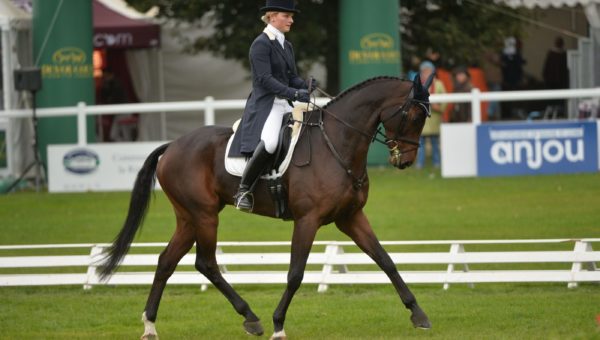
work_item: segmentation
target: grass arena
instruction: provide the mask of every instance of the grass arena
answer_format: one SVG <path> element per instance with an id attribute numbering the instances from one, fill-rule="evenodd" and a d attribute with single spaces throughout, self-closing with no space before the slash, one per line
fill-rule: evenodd
<path id="1" fill-rule="evenodd" d="M 576 289 L 568 289 L 565 284 L 503 284 L 452 285 L 446 292 L 440 285 L 410 284 L 411 288 L 430 317 L 433 328 L 427 331 L 415 330 L 408 320 L 409 313 L 400 302 L 392 285 L 333 285 L 324 293 L 317 293 L 316 285 L 303 285 L 291 305 L 286 324 L 286 332 L 294 339 L 397 339 L 401 338 L 478 339 L 533 338 L 590 339 L 600 337 L 600 284 L 580 284 Z M 369 200 L 365 210 L 380 240 L 422 240 L 600 238 L 600 174 L 563 175 L 491 178 L 441 179 L 437 170 L 399 170 L 371 168 Z M 0 287 L 0 339 L 90 339 L 127 339 L 140 337 L 143 327 L 140 318 L 150 286 L 100 286 L 86 291 L 80 286 L 58 286 L 54 287 Z M 0 197 L 0 245 L 111 242 L 122 225 L 129 199 L 129 193 L 39 194 L 24 192 Z M 212 287 L 202 293 L 197 285 L 167 285 L 156 322 L 161 339 L 248 339 L 241 329 L 241 320 L 222 295 Z M 227 206 L 220 216 L 219 241 L 290 241 L 292 223 L 241 213 Z M 156 191 L 143 227 L 135 242 L 166 242 L 173 235 L 174 219 L 171 206 L 162 192 Z M 271 316 L 283 291 L 283 285 L 241 285 L 234 288 L 249 302 L 267 330 L 271 328 Z M 317 233 L 317 240 L 349 240 L 332 225 L 326 225 Z M 2 250 L 0 256 L 15 255 L 11 250 Z M 14 269 L 1 269 L 0 274 L 15 273 Z M 561 249 L 571 250 L 571 245 L 555 245 Z M 53 250 L 45 250 L 44 255 L 51 255 Z"/>

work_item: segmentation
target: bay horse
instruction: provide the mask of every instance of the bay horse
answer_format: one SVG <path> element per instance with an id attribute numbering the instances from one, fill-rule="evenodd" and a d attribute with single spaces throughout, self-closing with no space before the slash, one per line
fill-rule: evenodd
<path id="1" fill-rule="evenodd" d="M 430 321 L 401 277 L 393 262 L 376 237 L 363 210 L 367 201 L 369 186 L 366 163 L 369 146 L 375 138 L 388 145 L 390 153 L 389 161 L 397 168 L 403 169 L 411 165 L 417 154 L 419 137 L 429 112 L 429 88 L 431 77 L 422 84 L 418 75 L 413 81 L 393 77 L 381 76 L 364 81 L 341 93 L 322 108 L 306 113 L 316 119 L 305 119 L 303 130 L 289 168 L 282 178 L 288 194 L 288 206 L 294 221 L 287 285 L 273 316 L 274 331 L 272 339 L 285 339 L 284 323 L 288 307 L 303 278 L 305 267 L 317 231 L 321 226 L 334 222 L 337 228 L 352 239 L 388 276 L 406 308 L 411 311 L 411 320 L 415 328 L 431 328 Z M 104 260 L 99 268 L 102 280 L 108 278 L 123 259 L 143 221 L 156 177 L 173 207 L 176 218 L 176 229 L 168 245 L 160 255 L 153 282 L 142 317 L 145 327 L 143 338 L 157 337 L 155 326 L 160 299 L 167 282 L 182 257 L 196 244 L 195 268 L 209 280 L 229 301 L 244 320 L 243 325 L 246 332 L 255 335 L 263 335 L 263 327 L 249 305 L 223 278 L 216 260 L 217 230 L 220 211 L 227 205 L 231 205 L 240 179 L 227 173 L 224 163 L 226 145 L 233 131 L 228 127 L 205 126 L 159 147 L 149 155 L 138 174 L 132 191 L 128 213 L 122 229 L 106 252 Z M 261 179 L 255 190 L 255 205 L 253 213 L 274 217 L 274 206 L 265 183 Z M 310 162 L 296 166 L 302 146 L 310 151 Z M 380 124 L 385 132 L 380 132 Z"/>

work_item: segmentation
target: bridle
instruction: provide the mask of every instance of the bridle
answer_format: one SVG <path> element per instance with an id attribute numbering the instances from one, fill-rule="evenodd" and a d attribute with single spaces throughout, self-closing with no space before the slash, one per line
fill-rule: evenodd
<path id="1" fill-rule="evenodd" d="M 396 110 L 391 115 L 386 118 L 379 121 L 384 124 L 399 114 L 401 114 L 401 119 L 396 130 L 394 138 L 388 138 L 381 130 L 380 126 L 373 135 L 372 135 L 350 124 L 325 108 L 318 106 L 314 99 L 312 104 L 317 108 L 320 114 L 319 119 L 317 123 L 311 123 L 307 121 L 294 121 L 310 127 L 319 127 L 326 143 L 333 155 L 341 166 L 345 169 L 345 171 L 353 180 L 353 187 L 356 191 L 363 186 L 367 173 L 366 168 L 361 177 L 356 177 L 334 146 L 324 128 L 323 113 L 326 113 L 345 126 L 352 130 L 369 139 L 371 143 L 378 142 L 387 146 L 390 151 L 392 160 L 394 158 L 398 160 L 401 155 L 418 149 L 420 145 L 418 141 L 402 137 L 397 135 L 408 116 L 408 112 L 415 104 L 421 106 L 425 114 L 430 118 L 429 102 L 413 98 L 414 90 L 412 87 L 410 93 L 405 97 L 409 98 Z M 399 150 L 400 143 L 404 143 L 412 145 L 414 147 L 404 150 Z M 332 99 L 334 98 L 321 89 L 317 87 L 314 89 Z M 384 136 L 383 140 L 377 137 L 380 136 Z"/>
<path id="2" fill-rule="evenodd" d="M 399 108 L 387 117 L 381 120 L 381 123 L 384 124 L 399 114 L 402 116 L 398 124 L 398 128 L 394 130 L 396 135 L 392 138 L 388 138 L 381 130 L 381 127 L 378 128 L 374 137 L 374 141 L 376 141 L 387 146 L 390 151 L 392 163 L 398 162 L 401 155 L 418 149 L 420 145 L 419 141 L 406 138 L 398 135 L 398 132 L 406 122 L 410 108 L 415 104 L 421 106 L 427 117 L 431 116 L 429 108 L 430 102 L 413 98 L 413 89 L 411 89 L 411 93 L 409 95 L 409 99 L 404 102 L 400 108 Z M 400 148 L 400 143 L 410 144 L 413 147 L 402 150 Z M 376 138 L 380 136 L 385 138 L 383 140 Z"/>

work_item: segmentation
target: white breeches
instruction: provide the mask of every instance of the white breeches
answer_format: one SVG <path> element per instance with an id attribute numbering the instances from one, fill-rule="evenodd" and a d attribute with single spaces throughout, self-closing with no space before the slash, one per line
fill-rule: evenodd
<path id="1" fill-rule="evenodd" d="M 276 98 L 272 108 L 266 121 L 261 133 L 261 140 L 264 142 L 266 151 L 271 154 L 275 153 L 278 142 L 279 134 L 284 114 L 292 111 L 292 108 L 286 100 Z"/>

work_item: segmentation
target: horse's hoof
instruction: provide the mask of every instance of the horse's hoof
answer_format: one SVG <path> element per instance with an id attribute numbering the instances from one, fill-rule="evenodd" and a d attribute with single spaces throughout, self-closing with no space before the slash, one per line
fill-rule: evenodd
<path id="1" fill-rule="evenodd" d="M 243 325 L 246 332 L 251 335 L 255 335 L 258 336 L 263 335 L 264 331 L 262 326 L 260 320 L 256 320 L 258 321 L 244 321 Z"/>
<path id="2" fill-rule="evenodd" d="M 280 330 L 282 331 L 276 332 L 270 337 L 270 340 L 287 340 L 287 336 L 284 330 Z"/>
<path id="3" fill-rule="evenodd" d="M 413 312 L 410 318 L 415 328 L 424 329 L 426 330 L 432 328 L 431 323 L 425 313 L 418 307 L 413 311 Z"/>
<path id="4" fill-rule="evenodd" d="M 156 330 L 154 322 L 148 320 L 146 316 L 145 310 L 142 316 L 142 320 L 144 324 L 144 334 L 141 336 L 141 340 L 159 340 Z"/>

